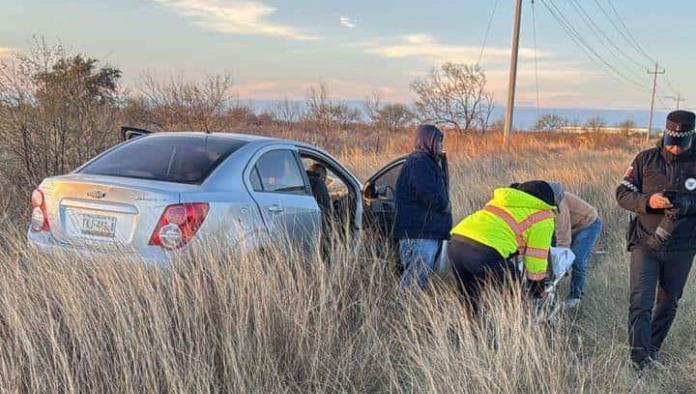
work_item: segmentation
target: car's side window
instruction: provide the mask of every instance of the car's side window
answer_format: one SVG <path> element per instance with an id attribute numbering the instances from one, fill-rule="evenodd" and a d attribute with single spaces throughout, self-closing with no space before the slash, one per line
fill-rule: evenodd
<path id="1" fill-rule="evenodd" d="M 379 177 L 374 180 L 374 186 L 375 194 L 379 197 L 390 199 L 392 198 L 396 188 L 396 184 L 404 163 L 400 163 L 387 171 Z"/>
<path id="2" fill-rule="evenodd" d="M 274 150 L 266 153 L 259 159 L 255 166 L 263 192 L 299 194 L 308 194 L 308 188 L 305 182 L 305 178 L 302 173 L 295 155 L 291 150 Z M 253 178 L 254 176 L 252 171 L 252 186 L 254 183 Z M 254 186 L 254 190 L 258 191 Z"/>

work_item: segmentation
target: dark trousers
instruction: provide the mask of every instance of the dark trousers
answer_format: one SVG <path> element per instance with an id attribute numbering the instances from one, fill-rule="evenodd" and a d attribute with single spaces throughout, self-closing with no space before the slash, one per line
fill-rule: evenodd
<path id="1" fill-rule="evenodd" d="M 473 309 L 477 311 L 481 290 L 487 284 L 504 288 L 509 284 L 510 279 L 515 279 L 519 276 L 514 263 L 504 258 L 494 249 L 470 239 L 462 237 L 455 237 L 448 244 L 448 257 L 456 275 L 459 290 Z"/>
<path id="2" fill-rule="evenodd" d="M 676 314 L 678 301 L 681 297 L 694 257 L 695 252 L 653 252 L 643 247 L 637 247 L 631 251 L 629 325 L 628 330 L 632 361 L 638 364 L 652 353 L 659 350 L 668 333 Z"/>

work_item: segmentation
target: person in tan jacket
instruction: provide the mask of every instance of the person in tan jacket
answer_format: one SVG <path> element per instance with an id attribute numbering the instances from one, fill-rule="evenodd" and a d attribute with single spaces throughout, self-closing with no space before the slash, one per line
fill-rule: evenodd
<path id="1" fill-rule="evenodd" d="M 602 221 L 598 213 L 597 209 L 576 195 L 568 192 L 561 191 L 562 196 L 558 206 L 558 212 L 555 229 L 556 246 L 570 248 L 576 256 L 573 264 L 570 288 L 565 304 L 566 308 L 574 308 L 578 306 L 583 294 L 588 258 L 600 234 L 602 227 Z M 552 186 L 558 187 L 563 190 L 559 183 Z"/>

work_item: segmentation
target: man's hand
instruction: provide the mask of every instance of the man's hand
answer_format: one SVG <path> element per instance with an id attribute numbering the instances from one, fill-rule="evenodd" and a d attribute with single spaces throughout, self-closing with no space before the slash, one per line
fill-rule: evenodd
<path id="1" fill-rule="evenodd" d="M 661 193 L 655 193 L 650 196 L 648 204 L 650 208 L 655 210 L 672 208 L 672 204 L 668 198 Z"/>

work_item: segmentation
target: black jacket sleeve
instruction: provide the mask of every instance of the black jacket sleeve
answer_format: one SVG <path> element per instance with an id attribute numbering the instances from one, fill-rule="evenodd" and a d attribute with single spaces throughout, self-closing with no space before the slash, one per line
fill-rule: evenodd
<path id="1" fill-rule="evenodd" d="M 410 177 L 409 182 L 415 193 L 417 199 L 426 206 L 430 206 L 435 211 L 446 211 L 449 205 L 449 200 L 447 188 L 444 177 L 436 163 L 432 160 L 420 159 L 410 169 Z"/>
<path id="2" fill-rule="evenodd" d="M 640 153 L 633 161 L 631 165 L 626 172 L 622 181 L 616 190 L 616 197 L 619 205 L 623 208 L 638 214 L 646 214 L 649 210 L 648 204 L 650 195 L 642 192 L 643 167 L 642 165 L 643 157 Z"/>
<path id="3" fill-rule="evenodd" d="M 310 177 L 310 183 L 313 195 L 316 200 L 319 207 L 323 216 L 330 216 L 332 207 L 331 202 L 330 194 L 326 185 L 323 181 L 318 178 L 314 177 Z"/>

